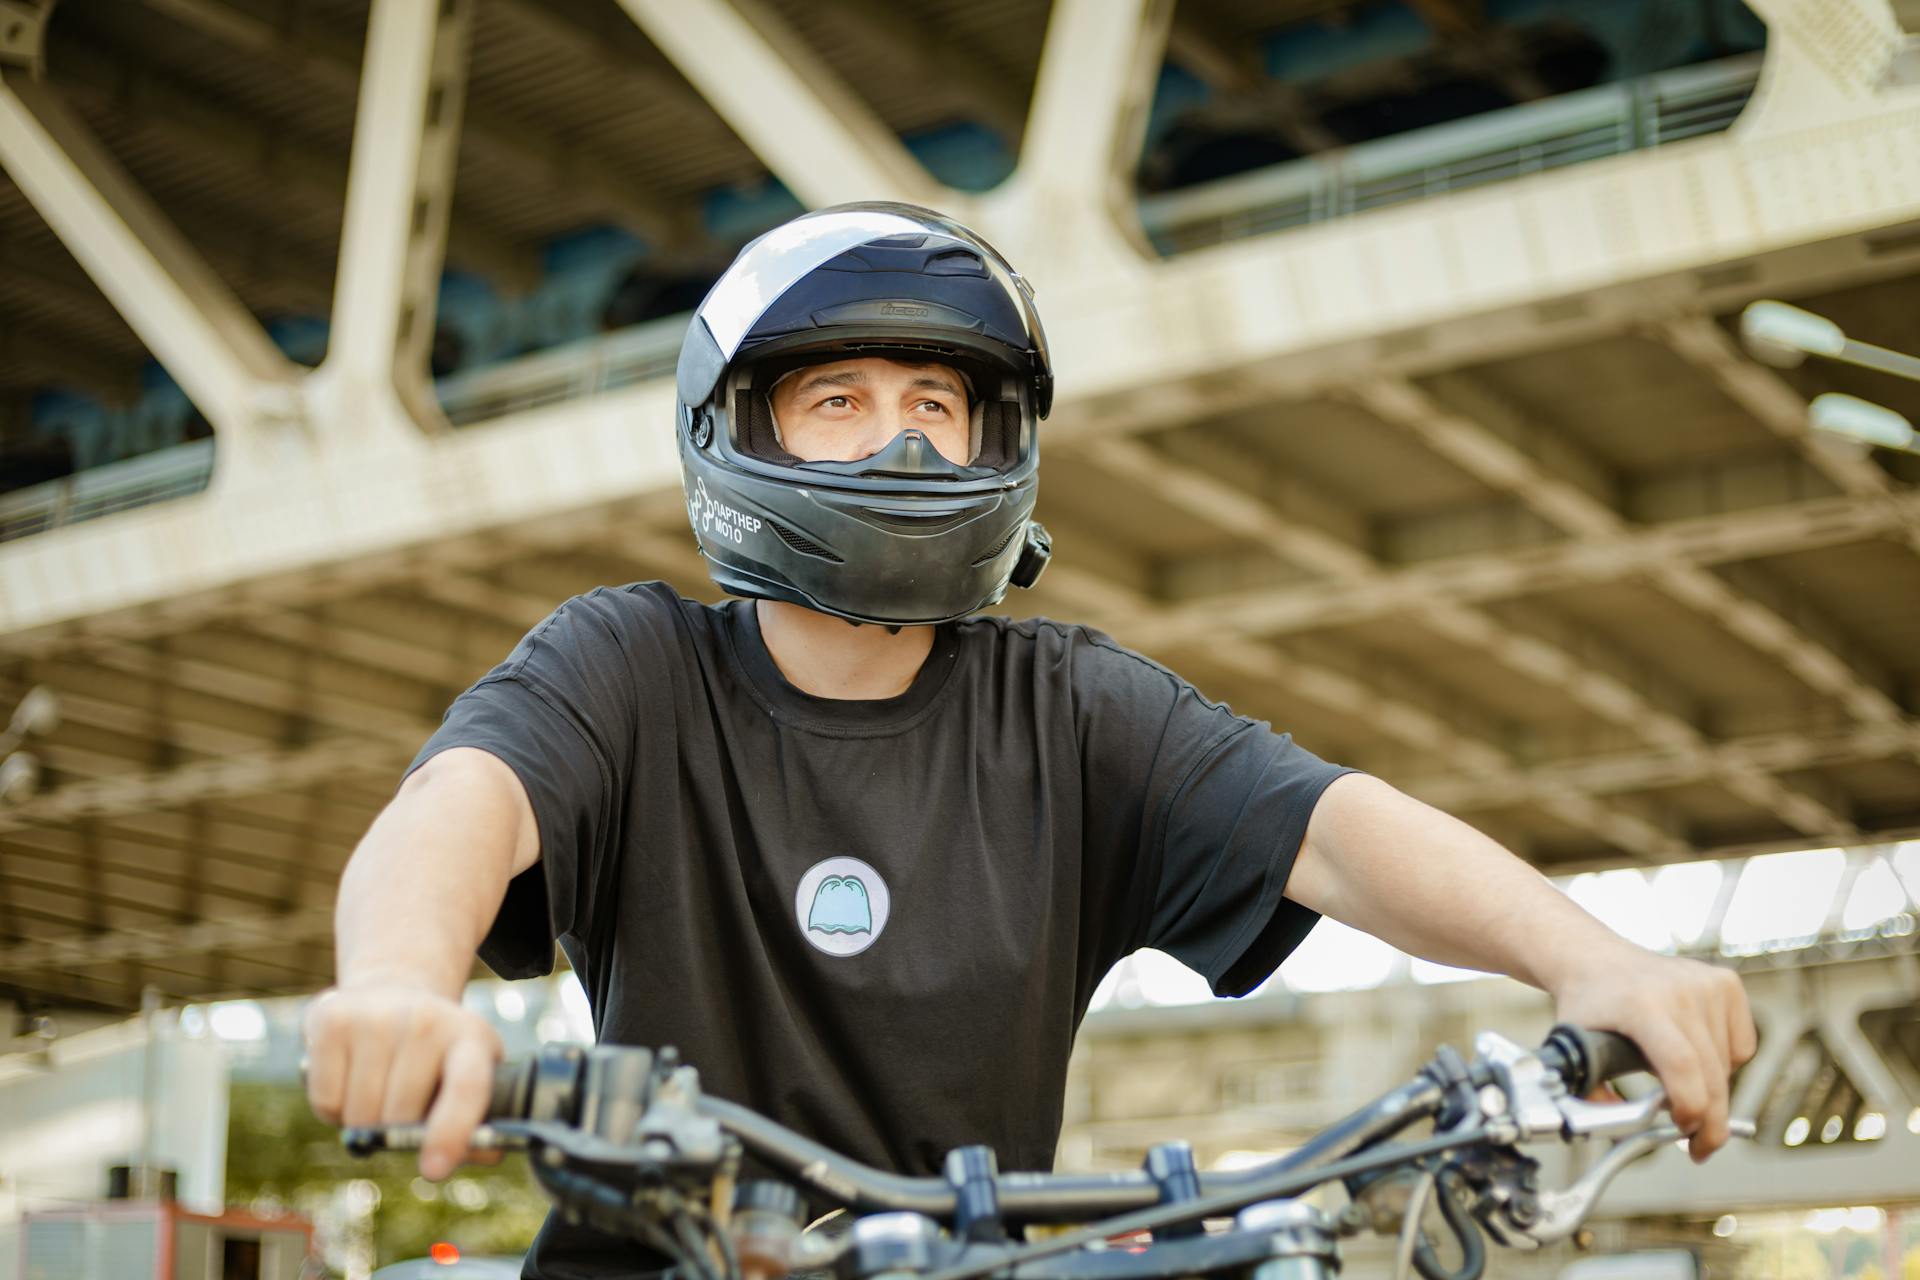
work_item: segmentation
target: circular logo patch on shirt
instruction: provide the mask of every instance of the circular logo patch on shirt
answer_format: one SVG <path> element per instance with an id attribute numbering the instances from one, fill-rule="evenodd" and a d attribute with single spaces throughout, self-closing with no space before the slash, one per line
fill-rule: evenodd
<path id="1" fill-rule="evenodd" d="M 864 951 L 880 936 L 890 913 L 890 891 L 878 872 L 863 860 L 838 855 L 815 863 L 801 878 L 795 896 L 796 919 L 806 940 L 817 949 L 830 955 L 849 956 Z"/>

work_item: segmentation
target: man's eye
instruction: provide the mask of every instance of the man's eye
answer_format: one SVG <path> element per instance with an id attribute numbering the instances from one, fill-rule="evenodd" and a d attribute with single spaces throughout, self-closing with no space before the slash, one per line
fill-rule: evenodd
<path id="1" fill-rule="evenodd" d="M 941 413 L 949 412 L 947 406 L 941 402 L 929 399 L 919 403 L 922 409 L 930 408 Z"/>
<path id="2" fill-rule="evenodd" d="M 827 398 L 822 403 L 822 407 L 829 407 L 838 408 L 850 406 L 849 398 L 843 395 L 836 395 Z"/>

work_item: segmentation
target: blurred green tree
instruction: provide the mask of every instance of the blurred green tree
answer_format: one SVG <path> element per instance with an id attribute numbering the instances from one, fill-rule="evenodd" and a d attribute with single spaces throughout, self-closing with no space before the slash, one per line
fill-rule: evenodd
<path id="1" fill-rule="evenodd" d="M 312 1218 L 329 1256 L 342 1237 L 356 1237 L 370 1246 L 375 1266 L 427 1254 L 434 1242 L 449 1241 L 465 1255 L 518 1255 L 528 1248 L 549 1206 L 533 1179 L 523 1156 L 511 1156 L 497 1166 L 466 1166 L 438 1185 L 419 1177 L 413 1156 L 397 1154 L 358 1160 L 343 1149 L 337 1130 L 315 1118 L 301 1089 L 290 1084 L 235 1082 L 230 1093 L 226 1187 L 228 1203 L 257 1213 L 298 1212 Z M 357 1180 L 371 1183 L 378 1195 L 341 1196 L 341 1190 Z M 363 1218 L 351 1211 L 355 1204 L 366 1210 Z"/>

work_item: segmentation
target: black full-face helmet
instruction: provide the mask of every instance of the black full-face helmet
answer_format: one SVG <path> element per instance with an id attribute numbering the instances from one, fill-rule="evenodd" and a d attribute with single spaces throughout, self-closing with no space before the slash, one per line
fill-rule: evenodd
<path id="1" fill-rule="evenodd" d="M 1050 409 L 1054 379 L 1030 286 L 979 235 L 927 209 L 897 203 L 837 205 L 795 219 L 749 243 L 710 291 L 689 325 L 677 366 L 679 453 L 690 519 L 716 584 L 735 595 L 786 601 L 864 623 L 921 624 L 950 620 L 999 601 L 1009 585 L 1031 586 L 1051 551 L 1046 532 L 1031 519 L 1037 494 L 1037 424 Z M 946 460 L 919 429 L 907 428 L 876 454 L 856 461 L 810 463 L 785 451 L 774 419 L 770 392 L 781 376 L 804 365 L 866 357 L 951 365 L 970 385 L 972 456 L 964 465 Z"/>

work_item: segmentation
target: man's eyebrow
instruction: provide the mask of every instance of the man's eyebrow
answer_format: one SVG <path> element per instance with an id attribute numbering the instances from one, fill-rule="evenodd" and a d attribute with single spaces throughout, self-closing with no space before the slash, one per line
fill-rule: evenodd
<path id="1" fill-rule="evenodd" d="M 842 386 L 864 386 L 869 383 L 865 372 L 858 370 L 846 370 L 838 372 L 817 374 L 802 381 L 796 389 L 795 394 L 805 394 L 820 388 Z M 940 390 L 956 396 L 964 396 L 963 392 L 955 380 L 941 376 L 923 374 L 909 383 L 909 389 L 917 390 L 922 389 Z"/>
<path id="2" fill-rule="evenodd" d="M 859 370 L 847 370 L 842 372 L 817 374 L 803 381 L 796 390 L 796 394 L 804 394 L 817 388 L 831 386 L 865 386 L 868 380 L 864 372 Z"/>

